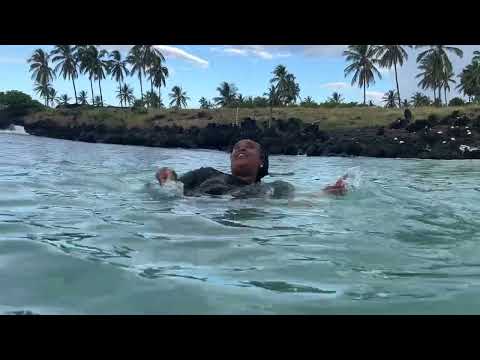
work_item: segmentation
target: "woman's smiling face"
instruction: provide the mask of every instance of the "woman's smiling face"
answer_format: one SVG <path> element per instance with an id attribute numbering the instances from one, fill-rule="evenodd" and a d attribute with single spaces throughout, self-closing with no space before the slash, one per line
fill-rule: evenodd
<path id="1" fill-rule="evenodd" d="M 233 175 L 252 174 L 256 174 L 262 164 L 261 153 L 261 149 L 259 144 L 252 140 L 246 139 L 241 140 L 234 145 L 231 155 L 231 170 Z"/>

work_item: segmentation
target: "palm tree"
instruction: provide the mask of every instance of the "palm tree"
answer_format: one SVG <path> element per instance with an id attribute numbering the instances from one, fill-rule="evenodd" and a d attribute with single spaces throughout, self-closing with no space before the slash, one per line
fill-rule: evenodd
<path id="1" fill-rule="evenodd" d="M 146 64 L 145 53 L 143 45 L 134 45 L 131 49 L 127 58 L 127 62 L 132 65 L 130 72 L 131 76 L 138 74 L 139 82 L 140 80 L 141 97 L 143 100 L 143 93 L 142 74 L 145 75 L 145 70 Z"/>
<path id="2" fill-rule="evenodd" d="M 473 54 L 474 55 L 472 59 L 472 62 L 480 62 L 480 51 L 474 51 Z"/>
<path id="3" fill-rule="evenodd" d="M 271 127 L 271 123 L 273 116 L 273 108 L 274 106 L 278 106 L 280 103 L 280 101 L 276 87 L 272 84 L 269 89 L 263 95 L 268 97 L 268 101 L 270 110 L 270 116 L 268 124 L 268 127 Z"/>
<path id="4" fill-rule="evenodd" d="M 287 105 L 291 103 L 296 103 L 297 98 L 299 98 L 300 90 L 299 84 L 295 82 L 295 77 L 293 74 L 289 73 L 286 77 L 286 86 L 284 94 L 284 97 L 285 105 Z"/>
<path id="5" fill-rule="evenodd" d="M 151 66 L 149 70 L 149 78 L 154 86 L 158 88 L 158 96 L 161 100 L 161 90 L 162 84 L 165 88 L 165 82 L 169 75 L 168 68 L 162 64 L 163 55 L 162 58 L 158 57 L 155 57 Z"/>
<path id="6" fill-rule="evenodd" d="M 457 85 L 457 89 L 461 91 L 464 95 L 468 96 L 470 103 L 473 97 L 477 99 L 480 95 L 480 61 L 472 61 L 472 63 L 468 65 L 464 68 L 459 76 L 460 80 L 459 85 Z"/>
<path id="7" fill-rule="evenodd" d="M 62 105 L 68 105 L 70 99 L 67 94 L 63 94 L 56 99 L 57 103 L 57 104 Z"/>
<path id="8" fill-rule="evenodd" d="M 98 49 L 93 45 L 82 45 L 78 47 L 77 53 L 79 64 L 79 68 L 81 73 L 88 75 L 90 81 L 91 89 L 91 94 L 92 104 L 95 105 L 95 99 L 93 89 L 93 79 L 95 79 L 95 60 L 97 57 Z"/>
<path id="9" fill-rule="evenodd" d="M 343 98 L 341 94 L 337 92 L 333 92 L 332 96 L 327 101 L 331 103 L 338 104 L 342 103 L 344 99 Z"/>
<path id="10" fill-rule="evenodd" d="M 397 71 L 397 64 L 402 67 L 404 62 L 408 60 L 408 55 L 405 49 L 400 45 L 381 45 L 377 47 L 377 54 L 380 59 L 380 66 L 386 68 L 391 69 L 392 65 L 394 67 L 399 107 L 401 107 L 401 101 L 399 87 Z M 411 47 L 410 44 L 406 46 Z"/>
<path id="11" fill-rule="evenodd" d="M 391 90 L 387 92 L 382 99 L 385 104 L 385 107 L 388 108 L 394 108 L 396 107 L 396 103 L 398 96 L 398 94 L 393 90 Z"/>
<path id="12" fill-rule="evenodd" d="M 445 105 L 448 106 L 447 97 L 447 90 L 450 91 L 450 83 L 456 83 L 456 81 L 452 78 L 454 77 L 454 73 L 452 69 L 450 69 L 446 68 L 443 73 L 441 84 L 444 90 L 445 100 Z"/>
<path id="13" fill-rule="evenodd" d="M 269 81 L 275 85 L 275 91 L 280 104 L 284 104 L 287 96 L 286 95 L 288 87 L 288 77 L 287 79 L 288 73 L 286 67 L 283 65 L 278 65 L 273 72 L 274 77 Z"/>
<path id="14" fill-rule="evenodd" d="M 92 53 L 92 60 L 93 64 L 92 64 L 94 76 L 95 80 L 98 80 L 100 95 L 100 103 L 103 107 L 103 97 L 101 85 L 101 80 L 105 79 L 108 73 L 109 69 L 109 62 L 105 58 L 109 55 L 107 51 L 103 49 L 99 51 L 95 48 L 96 52 Z"/>
<path id="15" fill-rule="evenodd" d="M 375 73 L 381 80 L 381 75 L 375 65 L 380 63 L 375 57 L 377 51 L 375 47 L 370 45 L 349 45 L 347 50 L 343 52 L 343 56 L 345 56 L 347 61 L 352 62 L 344 69 L 345 77 L 354 72 L 351 84 L 358 83 L 359 87 L 364 87 L 364 105 L 366 105 L 366 87 L 375 82 Z"/>
<path id="16" fill-rule="evenodd" d="M 80 91 L 78 96 L 78 100 L 81 105 L 87 105 L 88 103 L 87 99 L 88 97 L 88 96 L 86 91 L 82 90 L 83 91 Z"/>
<path id="17" fill-rule="evenodd" d="M 55 72 L 49 65 L 49 61 L 50 55 L 43 50 L 39 48 L 34 51 L 31 57 L 27 61 L 30 65 L 30 72 L 32 72 L 32 80 L 35 80 L 35 91 L 45 98 L 46 106 L 48 106 L 48 89 L 55 76 Z"/>
<path id="18" fill-rule="evenodd" d="M 102 99 L 101 97 L 97 95 L 95 98 L 95 103 L 97 107 L 102 106 L 103 104 Z"/>
<path id="19" fill-rule="evenodd" d="M 183 91 L 181 87 L 175 85 L 172 89 L 172 93 L 169 94 L 170 98 L 172 99 L 170 103 L 170 106 L 174 105 L 175 108 L 178 109 L 182 107 L 187 107 L 187 101 L 190 98 L 186 96 L 186 92 Z"/>
<path id="20" fill-rule="evenodd" d="M 218 105 L 223 106 L 221 107 L 226 107 L 234 105 L 237 94 L 238 89 L 237 88 L 233 83 L 222 82 L 220 85 L 216 90 L 220 93 L 220 96 L 213 99 L 216 103 Z"/>
<path id="21" fill-rule="evenodd" d="M 410 106 L 410 105 L 407 99 L 404 99 L 402 105 L 402 106 L 406 108 Z"/>
<path id="22" fill-rule="evenodd" d="M 418 84 L 423 89 L 427 89 L 432 88 L 434 93 L 434 102 L 437 98 L 436 95 L 436 91 L 440 85 L 440 81 L 442 66 L 440 62 L 440 58 L 434 54 L 429 55 L 424 57 L 420 60 L 419 70 L 422 70 L 422 72 L 416 75 L 416 78 L 421 78 Z"/>
<path id="23" fill-rule="evenodd" d="M 109 74 L 110 72 L 112 79 L 119 83 L 120 88 L 124 80 L 125 76 L 128 76 L 129 72 L 127 68 L 127 60 L 122 60 L 120 52 L 117 50 L 115 50 L 110 53 L 110 58 L 112 59 L 108 61 Z"/>
<path id="24" fill-rule="evenodd" d="M 416 48 L 430 47 L 426 50 L 425 50 L 418 54 L 417 59 L 418 64 L 425 58 L 430 56 L 434 58 L 435 68 L 436 66 L 435 72 L 437 76 L 437 80 L 439 88 L 439 98 L 441 103 L 441 83 L 442 73 L 448 71 L 452 70 L 453 66 L 448 56 L 448 52 L 452 53 L 456 55 L 461 58 L 463 57 L 463 52 L 461 49 L 454 47 L 442 45 L 417 45 Z"/>
<path id="25" fill-rule="evenodd" d="M 209 109 L 213 106 L 212 105 L 205 97 L 201 97 L 199 101 L 200 107 L 202 109 Z"/>
<path id="26" fill-rule="evenodd" d="M 45 100 L 45 106 L 48 106 L 49 101 L 51 92 L 52 88 L 53 89 L 50 83 L 45 83 L 35 82 L 34 90 L 39 96 L 44 98 Z"/>
<path id="27" fill-rule="evenodd" d="M 317 105 L 315 101 L 309 96 L 307 96 L 300 104 L 300 106 L 307 107 L 313 107 Z"/>
<path id="28" fill-rule="evenodd" d="M 59 74 L 63 76 L 63 79 L 67 79 L 67 78 L 72 80 L 75 97 L 75 101 L 78 105 L 78 101 L 75 84 L 75 80 L 78 76 L 77 65 L 77 61 L 76 48 L 69 45 L 55 45 L 55 48 L 51 52 L 52 57 L 52 62 L 57 64 L 55 68 L 55 72 L 59 72 Z"/>
<path id="29" fill-rule="evenodd" d="M 58 100 L 57 95 L 57 91 L 52 87 L 50 87 L 49 92 L 49 101 L 50 101 L 52 108 L 57 100 Z"/>
<path id="30" fill-rule="evenodd" d="M 161 105 L 161 101 L 157 94 L 153 91 L 148 91 L 145 95 L 145 101 L 148 107 L 160 107 Z"/>
<path id="31" fill-rule="evenodd" d="M 162 62 L 165 62 L 165 59 L 162 53 L 153 45 L 143 45 L 143 49 L 145 61 L 145 65 L 144 72 L 146 75 L 146 72 L 151 73 L 150 72 L 155 66 L 156 65 L 160 64 L 160 67 Z M 150 75 L 149 79 L 151 83 L 151 90 L 153 93 L 153 88 L 154 84 L 152 75 L 151 77 Z"/>
<path id="32" fill-rule="evenodd" d="M 120 101 L 122 107 L 127 105 L 128 104 L 129 105 L 134 102 L 135 99 L 133 95 L 133 89 L 126 84 L 122 86 L 119 85 L 119 87 L 117 91 L 117 97 Z"/>
<path id="33" fill-rule="evenodd" d="M 414 107 L 417 107 L 426 106 L 430 105 L 431 101 L 427 96 L 419 92 L 416 92 L 411 98 L 412 103 Z"/>

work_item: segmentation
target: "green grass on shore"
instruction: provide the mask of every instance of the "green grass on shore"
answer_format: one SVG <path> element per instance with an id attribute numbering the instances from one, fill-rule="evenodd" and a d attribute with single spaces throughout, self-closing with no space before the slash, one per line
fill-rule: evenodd
<path id="1" fill-rule="evenodd" d="M 172 109 L 151 109 L 146 113 L 135 113 L 129 109 L 109 108 L 101 109 L 61 109 L 49 110 L 36 113 L 27 118 L 27 123 L 49 118 L 62 125 L 91 124 L 104 124 L 107 128 L 112 127 L 124 126 L 128 128 L 149 128 L 156 125 L 160 126 L 175 125 L 187 128 L 192 126 L 205 127 L 208 123 L 231 124 L 236 120 L 236 109 L 226 108 L 209 110 L 191 109 L 184 109 L 176 111 Z M 386 126 L 396 119 L 403 116 L 403 110 L 374 107 L 332 108 L 317 108 L 287 107 L 287 108 L 273 108 L 273 117 L 277 119 L 299 118 L 306 123 L 317 123 L 321 129 L 327 130 L 346 129 L 376 126 Z M 441 118 L 450 114 L 454 111 L 459 111 L 466 114 L 470 117 L 476 117 L 480 115 L 480 106 L 465 106 L 461 107 L 428 107 L 410 108 L 413 114 L 414 119 L 425 119 L 433 114 Z M 260 122 L 270 120 L 270 108 L 240 108 L 238 112 L 238 120 L 248 117 L 255 119 Z"/>

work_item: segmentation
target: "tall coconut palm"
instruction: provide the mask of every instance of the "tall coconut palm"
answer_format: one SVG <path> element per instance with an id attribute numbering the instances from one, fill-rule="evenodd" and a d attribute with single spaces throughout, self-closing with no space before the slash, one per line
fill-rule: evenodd
<path id="1" fill-rule="evenodd" d="M 452 69 L 445 68 L 443 74 L 442 73 L 441 86 L 443 87 L 444 91 L 445 101 L 445 105 L 448 106 L 447 95 L 447 90 L 450 91 L 450 83 L 456 83 L 456 81 L 452 78 L 454 77 L 454 73 Z"/>
<path id="2" fill-rule="evenodd" d="M 35 82 L 35 91 L 45 98 L 46 106 L 48 106 L 48 89 L 55 76 L 55 72 L 50 66 L 49 62 L 50 58 L 49 54 L 42 49 L 39 48 L 34 51 L 31 57 L 27 61 L 30 65 L 30 72 L 32 72 L 32 78 Z"/>
<path id="3" fill-rule="evenodd" d="M 153 67 L 158 64 L 160 64 L 165 61 L 165 59 L 162 53 L 153 45 L 143 45 L 143 51 L 145 60 L 145 64 L 144 73 L 150 72 Z M 153 88 L 154 84 L 153 77 L 150 76 L 149 78 L 151 85 L 151 90 L 153 93 Z"/>
<path id="4" fill-rule="evenodd" d="M 154 86 L 158 88 L 158 96 L 161 100 L 161 86 L 165 87 L 165 82 L 169 75 L 168 68 L 162 64 L 162 61 L 160 57 L 155 57 L 149 71 L 149 78 L 151 82 Z"/>
<path id="5" fill-rule="evenodd" d="M 351 82 L 352 86 L 357 82 L 359 87 L 363 86 L 364 92 L 364 100 L 363 104 L 366 105 L 366 88 L 375 82 L 375 75 L 377 75 L 379 79 L 381 79 L 381 75 L 376 66 L 379 62 L 379 60 L 375 58 L 377 50 L 375 46 L 369 45 L 349 45 L 347 50 L 343 52 L 343 55 L 350 64 L 344 69 L 345 77 L 354 72 L 354 75 Z"/>
<path id="6" fill-rule="evenodd" d="M 284 97 L 285 105 L 288 105 L 292 103 L 296 103 L 298 97 L 299 99 L 300 96 L 300 89 L 299 84 L 295 81 L 296 79 L 294 75 L 290 73 L 286 75 L 286 87 L 284 91 Z"/>
<path id="7" fill-rule="evenodd" d="M 127 60 L 122 60 L 120 52 L 117 50 L 115 50 L 110 53 L 110 58 L 112 58 L 108 61 L 108 65 L 110 76 L 111 74 L 112 79 L 119 83 L 119 87 L 121 87 L 123 81 L 126 76 L 128 76 L 129 72 L 127 68 Z"/>
<path id="8" fill-rule="evenodd" d="M 178 86 L 173 86 L 172 91 L 169 95 L 171 99 L 170 106 L 172 106 L 172 105 L 177 109 L 181 108 L 183 105 L 183 107 L 187 107 L 187 101 L 190 98 L 186 96 L 186 92 L 182 90 L 182 88 Z"/>
<path id="9" fill-rule="evenodd" d="M 394 66 L 396 84 L 398 97 L 398 102 L 400 108 L 401 106 L 401 100 L 398 79 L 397 68 L 397 64 L 402 67 L 404 62 L 408 60 L 408 55 L 406 51 L 402 45 L 378 45 L 377 48 L 377 53 L 380 59 L 379 66 L 390 69 Z M 410 44 L 406 46 L 411 47 Z"/>
<path id="10" fill-rule="evenodd" d="M 55 45 L 54 49 L 51 52 L 52 58 L 52 62 L 57 64 L 55 68 L 55 72 L 60 74 L 65 79 L 71 79 L 72 81 L 75 97 L 75 101 L 78 105 L 78 101 L 75 84 L 75 79 L 78 78 L 78 68 L 76 51 L 76 47 L 69 45 Z"/>
<path id="11" fill-rule="evenodd" d="M 457 89 L 461 91 L 466 97 L 467 95 L 471 103 L 472 97 L 477 99 L 480 95 L 480 62 L 476 61 L 472 61 L 472 63 L 468 65 L 464 68 L 459 76 L 460 80 L 459 85 L 457 85 Z"/>
<path id="12" fill-rule="evenodd" d="M 238 88 L 232 83 L 222 82 L 220 85 L 216 90 L 219 92 L 220 96 L 213 99 L 216 103 L 216 104 L 221 106 L 224 107 L 232 106 L 235 102 L 237 95 Z"/>
<path id="13" fill-rule="evenodd" d="M 445 71 L 450 71 L 453 67 L 451 62 L 448 56 L 448 53 L 452 53 L 457 56 L 461 58 L 463 57 L 463 51 L 460 49 L 455 47 L 443 45 L 417 45 L 416 48 L 428 47 L 429 48 L 419 53 L 417 57 L 417 62 L 421 62 L 425 58 L 430 56 L 435 58 L 435 65 L 437 68 L 435 72 L 439 75 L 437 81 L 439 84 L 439 98 L 441 103 L 441 78 L 444 76 L 440 75 Z"/>
<path id="14" fill-rule="evenodd" d="M 434 95 L 434 102 L 436 99 L 437 89 L 439 90 L 443 67 L 443 65 L 441 62 L 441 58 L 432 53 L 422 58 L 418 67 L 422 72 L 416 75 L 416 78 L 421 78 L 418 84 L 423 89 L 433 89 Z"/>
<path id="15" fill-rule="evenodd" d="M 93 67 L 95 80 L 98 80 L 100 95 L 101 106 L 103 106 L 103 97 L 101 85 L 101 80 L 105 79 L 107 74 L 109 70 L 109 63 L 107 59 L 108 53 L 106 50 L 102 49 L 102 50 L 96 52 L 94 58 L 92 58 L 93 62 Z"/>
<path id="16" fill-rule="evenodd" d="M 393 90 L 389 90 L 384 96 L 382 99 L 385 104 L 385 107 L 388 108 L 395 108 L 396 106 L 398 94 Z"/>
<path id="17" fill-rule="evenodd" d="M 285 104 L 286 102 L 287 94 L 289 86 L 288 79 L 288 71 L 284 65 L 277 65 L 273 72 L 274 77 L 269 81 L 275 85 L 275 91 L 279 100 L 280 104 Z"/>
<path id="18" fill-rule="evenodd" d="M 130 73 L 131 76 L 137 74 L 140 82 L 141 96 L 143 100 L 143 92 L 142 75 L 145 76 L 146 61 L 145 57 L 145 53 L 143 45 L 134 45 L 129 52 L 127 59 L 127 62 L 131 64 L 131 68 Z"/>
<path id="19" fill-rule="evenodd" d="M 88 97 L 87 92 L 83 90 L 81 90 L 78 95 L 78 100 L 81 105 L 87 105 L 88 103 L 87 99 Z"/>
<path id="20" fill-rule="evenodd" d="M 95 98 L 93 88 L 93 81 L 95 78 L 95 61 L 98 52 L 97 48 L 93 45 L 81 45 L 77 47 L 77 55 L 79 63 L 79 68 L 80 72 L 84 74 L 88 74 L 90 82 L 91 88 L 91 94 L 92 104 L 95 105 Z"/>

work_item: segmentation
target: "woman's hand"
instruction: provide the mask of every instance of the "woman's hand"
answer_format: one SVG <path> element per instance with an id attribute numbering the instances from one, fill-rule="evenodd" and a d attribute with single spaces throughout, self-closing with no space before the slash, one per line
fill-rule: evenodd
<path id="1" fill-rule="evenodd" d="M 174 170 L 166 167 L 164 167 L 159 169 L 156 173 L 156 177 L 159 182 L 159 183 L 162 187 L 167 181 L 175 181 L 178 179 Z"/>
<path id="2" fill-rule="evenodd" d="M 328 187 L 324 188 L 324 192 L 334 195 L 341 196 L 345 195 L 347 192 L 347 183 L 343 180 L 346 180 L 347 176 L 348 175 L 345 175 L 338 179 L 334 185 L 326 186 Z"/>

